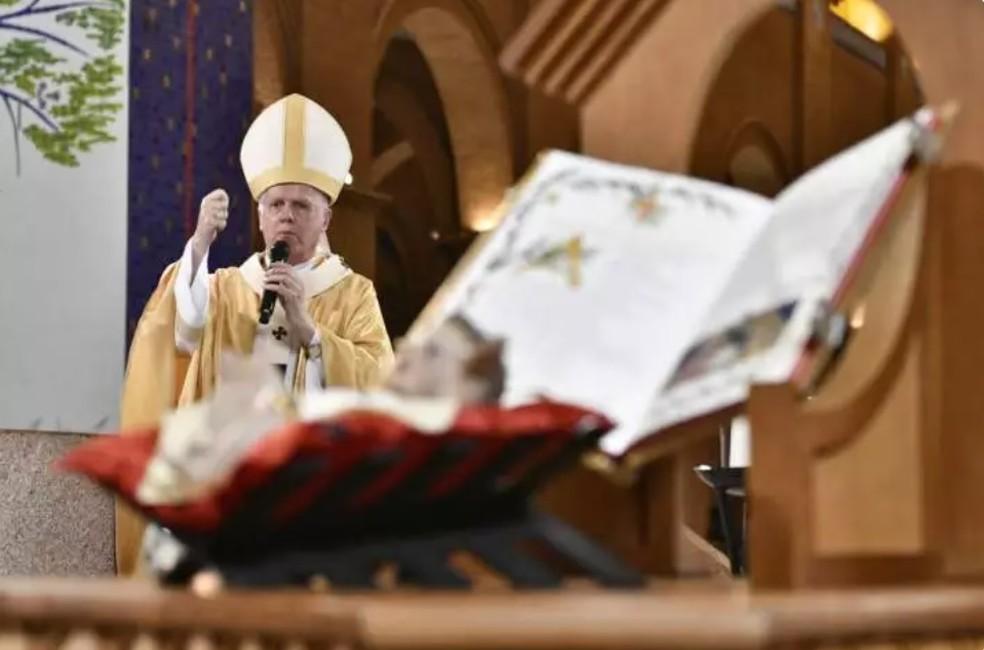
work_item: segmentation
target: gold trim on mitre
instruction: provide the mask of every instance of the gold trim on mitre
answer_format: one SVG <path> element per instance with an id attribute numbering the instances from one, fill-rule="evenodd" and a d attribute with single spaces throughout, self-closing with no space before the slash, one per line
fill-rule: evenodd
<path id="1" fill-rule="evenodd" d="M 248 182 L 253 197 L 257 200 L 263 192 L 273 186 L 288 183 L 298 183 L 310 185 L 326 194 L 333 204 L 337 199 L 344 185 L 331 176 L 308 168 L 300 167 L 292 168 L 285 166 L 278 168 L 271 169 L 257 176 Z"/>
<path id="2" fill-rule="evenodd" d="M 284 168 L 303 169 L 303 164 L 305 153 L 305 141 L 304 136 L 305 128 L 305 100 L 301 95 L 293 94 L 285 98 L 284 125 Z"/>
<path id="3" fill-rule="evenodd" d="M 309 185 L 325 193 L 334 204 L 344 186 L 344 182 L 320 171 L 304 166 L 306 149 L 305 138 L 306 107 L 310 100 L 299 94 L 292 94 L 282 99 L 285 105 L 284 118 L 284 149 L 282 165 L 265 171 L 247 181 L 254 199 L 259 200 L 260 195 L 268 189 L 276 185 L 288 183 L 299 183 Z"/>

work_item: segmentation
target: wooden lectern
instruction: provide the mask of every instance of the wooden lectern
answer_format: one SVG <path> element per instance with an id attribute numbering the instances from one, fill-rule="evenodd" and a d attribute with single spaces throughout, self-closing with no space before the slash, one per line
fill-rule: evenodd
<path id="1" fill-rule="evenodd" d="M 971 216 L 984 214 L 984 77 L 969 69 L 984 58 L 984 13 L 976 3 L 947 0 L 918 8 L 899 0 L 882 1 L 917 69 L 927 105 L 955 101 L 962 108 L 939 167 L 912 182 L 882 249 L 866 257 L 866 274 L 842 304 L 859 326 L 831 372 L 809 397 L 790 386 L 756 387 L 745 407 L 752 424 L 753 460 L 749 484 L 751 582 L 763 588 L 921 580 L 976 574 L 984 564 L 984 500 L 976 498 L 977 477 L 984 476 L 984 401 L 977 396 L 984 349 L 978 342 L 984 321 L 984 302 L 973 296 L 984 277 L 984 229 Z M 502 68 L 531 87 L 579 107 L 582 153 L 618 162 L 683 173 L 690 171 L 696 135 L 714 77 L 744 28 L 777 4 L 768 0 L 711 0 L 612 2 L 605 0 L 549 0 L 539 3 L 501 55 Z M 689 550 L 694 525 L 703 525 L 709 497 L 692 475 L 693 465 L 714 460 L 718 428 L 735 413 L 717 413 L 662 433 L 645 457 L 630 459 L 634 477 L 620 484 L 605 473 L 584 468 L 544 496 L 556 510 L 654 572 L 684 573 L 699 567 Z M 799 48 L 796 122 L 803 170 L 827 157 L 830 80 L 823 63 L 830 58 L 830 20 L 826 1 L 798 2 Z"/>
<path id="2" fill-rule="evenodd" d="M 893 227 L 881 237 L 880 246 L 865 256 L 861 276 L 836 306 L 851 317 L 852 333 L 838 360 L 828 367 L 828 374 L 809 395 L 790 384 L 753 387 L 747 406 L 753 433 L 752 464 L 749 474 L 751 575 L 752 585 L 771 588 L 928 581 L 939 574 L 938 536 L 939 432 L 930 418 L 936 399 L 931 387 L 936 381 L 932 347 L 927 342 L 931 296 L 926 274 L 934 265 L 923 242 L 939 222 L 925 219 L 926 174 L 923 170 L 910 179 L 891 217 Z"/>

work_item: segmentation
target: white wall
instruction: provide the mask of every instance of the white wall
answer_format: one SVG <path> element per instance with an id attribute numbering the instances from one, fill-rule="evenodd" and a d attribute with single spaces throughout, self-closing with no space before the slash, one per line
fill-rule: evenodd
<path id="1" fill-rule="evenodd" d="M 13 135 L 5 107 L 0 101 L 0 428 L 76 432 L 111 431 L 118 423 L 119 397 L 124 367 L 127 217 L 127 105 L 129 37 L 126 33 L 115 54 L 125 69 L 117 102 L 125 105 L 112 128 L 116 142 L 96 145 L 90 152 L 79 154 L 80 167 L 70 169 L 45 160 L 26 138 L 21 137 L 21 172 L 16 176 Z M 66 35 L 66 29 L 42 15 L 29 22 Z M 73 53 L 59 47 L 51 50 L 71 60 Z M 0 30 L 0 45 L 16 33 Z"/>

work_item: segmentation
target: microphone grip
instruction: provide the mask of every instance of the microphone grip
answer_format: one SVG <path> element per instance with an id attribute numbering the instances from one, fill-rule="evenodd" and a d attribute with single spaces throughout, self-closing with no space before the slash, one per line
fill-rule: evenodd
<path id="1" fill-rule="evenodd" d="M 277 293 L 271 290 L 264 290 L 262 297 L 259 318 L 259 322 L 262 326 L 268 323 L 273 313 L 278 295 Z M 270 252 L 270 263 L 286 261 L 289 255 L 289 248 L 286 242 L 282 241 L 278 241 L 272 248 Z"/>
<path id="2" fill-rule="evenodd" d="M 278 297 L 276 293 L 270 290 L 265 290 L 263 294 L 260 310 L 259 321 L 260 325 L 265 325 L 269 323 L 271 317 L 275 307 L 277 297 Z"/>

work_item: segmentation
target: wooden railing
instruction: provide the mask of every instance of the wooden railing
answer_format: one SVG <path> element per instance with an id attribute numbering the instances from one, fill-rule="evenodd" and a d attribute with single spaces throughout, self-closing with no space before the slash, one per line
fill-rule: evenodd
<path id="1" fill-rule="evenodd" d="M 183 591 L 160 589 L 151 584 L 134 581 L 95 580 L 91 581 L 22 580 L 3 582 L 0 586 L 0 649 L 47 650 L 219 650 L 309 650 L 354 648 L 358 645 L 357 614 L 350 607 L 306 593 L 248 594 L 229 594 L 213 599 L 203 599 Z"/>
<path id="2" fill-rule="evenodd" d="M 237 593 L 206 599 L 137 582 L 36 580 L 0 583 L 0 648 L 83 650 L 124 649 L 145 650 L 291 649 L 302 650 L 357 648 L 422 649 L 652 648 L 656 649 L 839 648 L 919 648 L 977 650 L 984 646 L 984 588 L 930 588 L 884 591 L 838 591 L 751 596 L 743 587 L 729 584 L 658 584 L 640 593 L 579 589 L 537 594 L 500 591 L 468 594 L 405 593 L 338 595 L 281 592 Z"/>

